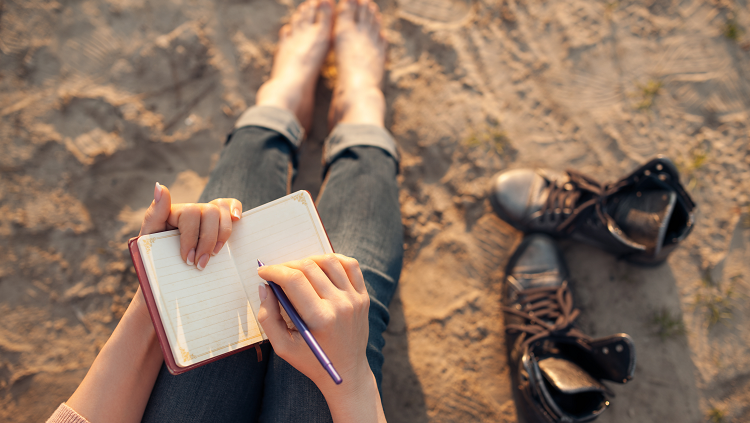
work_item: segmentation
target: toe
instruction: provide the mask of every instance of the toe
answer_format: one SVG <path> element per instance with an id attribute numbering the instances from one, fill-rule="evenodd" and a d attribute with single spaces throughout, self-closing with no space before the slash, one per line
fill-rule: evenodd
<path id="1" fill-rule="evenodd" d="M 348 20 L 354 20 L 358 5 L 357 0 L 340 0 L 338 7 L 338 17 Z"/>
<path id="2" fill-rule="evenodd" d="M 315 17 L 315 21 L 321 24 L 326 27 L 328 27 L 332 24 L 333 6 L 330 0 L 320 0 Z"/>
<path id="3" fill-rule="evenodd" d="M 368 6 L 367 21 L 370 26 L 370 30 L 373 36 L 377 37 L 377 33 L 379 32 L 380 28 L 377 19 L 378 11 L 378 7 L 376 3 L 370 2 Z"/>
<path id="4" fill-rule="evenodd" d="M 282 39 L 286 38 L 291 32 L 291 28 L 289 24 L 286 24 L 281 27 L 279 31 L 279 38 Z"/>
<path id="5" fill-rule="evenodd" d="M 525 289 L 546 286 L 560 285 L 568 276 L 567 268 L 563 258 L 554 240 L 546 235 L 535 234 L 525 237 L 514 256 L 514 264 L 510 270 L 515 275 L 517 280 L 523 284 Z M 530 275 L 538 276 L 529 278 Z"/>
<path id="6" fill-rule="evenodd" d="M 306 4 L 308 5 L 304 10 L 302 14 L 301 21 L 305 23 L 314 23 L 317 11 L 320 3 L 319 0 L 309 0 Z"/>
<path id="7" fill-rule="evenodd" d="M 305 16 L 309 10 L 310 6 L 309 2 L 306 1 L 299 6 L 293 15 L 291 21 L 291 27 L 297 27 L 305 20 Z"/>
<path id="8" fill-rule="evenodd" d="M 382 31 L 381 31 L 382 27 L 382 16 L 380 12 L 379 11 L 375 14 L 374 19 L 374 21 L 377 27 L 379 32 L 381 32 L 381 33 L 382 36 Z"/>
<path id="9" fill-rule="evenodd" d="M 528 213 L 530 198 L 534 198 L 538 196 L 539 192 L 531 192 L 540 189 L 543 185 L 543 178 L 536 173 L 533 169 L 514 169 L 499 173 L 495 179 L 492 195 L 493 205 L 498 215 L 509 223 L 520 222 L 526 218 Z"/>
<path id="10" fill-rule="evenodd" d="M 358 0 L 357 22 L 361 23 L 365 23 L 369 21 L 367 17 L 369 10 L 369 5 L 370 1 L 368 0 Z"/>
<path id="11" fill-rule="evenodd" d="M 373 11 L 373 20 L 379 24 L 381 23 L 382 16 L 379 8 L 377 4 L 373 2 L 372 5 L 374 6 Z"/>

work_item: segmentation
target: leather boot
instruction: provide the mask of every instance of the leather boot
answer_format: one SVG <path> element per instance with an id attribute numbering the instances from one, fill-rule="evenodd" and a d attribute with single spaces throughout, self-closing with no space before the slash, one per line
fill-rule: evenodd
<path id="1" fill-rule="evenodd" d="M 527 233 L 539 232 L 558 237 L 569 237 L 591 244 L 627 260 L 642 264 L 658 264 L 664 261 L 671 252 L 692 230 L 695 217 L 695 204 L 680 182 L 678 170 L 669 159 L 659 156 L 641 167 L 628 176 L 610 184 L 601 184 L 592 178 L 572 170 L 561 173 L 548 170 L 517 169 L 502 172 L 495 177 L 490 199 L 496 213 L 510 224 Z"/>
<path id="2" fill-rule="evenodd" d="M 518 393 L 517 410 L 530 423 L 584 422 L 594 420 L 609 406 L 612 393 L 601 381 L 606 380 L 624 384 L 633 377 L 635 366 L 635 348 L 631 338 L 626 334 L 617 334 L 593 340 L 573 325 L 580 312 L 573 305 L 571 293 L 568 288 L 568 275 L 565 263 L 553 240 L 546 235 L 536 234 L 526 237 L 511 258 L 507 268 L 503 287 L 506 334 L 512 382 Z"/>

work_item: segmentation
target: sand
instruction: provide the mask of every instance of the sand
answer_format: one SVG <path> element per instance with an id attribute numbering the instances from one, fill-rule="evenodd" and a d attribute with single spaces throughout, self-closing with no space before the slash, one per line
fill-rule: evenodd
<path id="1" fill-rule="evenodd" d="M 657 154 L 668 155 L 681 167 L 684 182 L 699 205 L 695 230 L 664 266 L 640 269 L 587 246 L 567 241 L 561 243 L 570 266 L 582 329 L 594 337 L 625 331 L 634 338 L 638 355 L 635 379 L 625 386 L 611 385 L 617 396 L 599 422 L 655 422 L 750 421 L 750 126 L 750 17 L 747 0 L 546 1 L 380 0 L 390 47 L 385 85 L 389 127 L 402 148 L 401 189 L 406 259 L 387 334 L 383 400 L 387 416 L 394 422 L 517 421 L 505 348 L 500 286 L 506 261 L 522 235 L 494 216 L 486 198 L 492 176 L 501 169 L 525 167 L 574 168 L 605 182 L 615 180 Z M 225 136 L 268 73 L 278 29 L 297 4 L 287 0 L 170 0 L 46 1 L 0 1 L 0 295 L 0 421 L 43 421 L 76 387 L 124 311 L 138 285 L 124 243 L 137 232 L 155 180 L 169 186 L 176 201 L 196 201 L 219 154 Z M 302 150 L 302 167 L 294 187 L 319 191 L 320 156 L 330 89 L 320 82 L 314 130 Z"/>

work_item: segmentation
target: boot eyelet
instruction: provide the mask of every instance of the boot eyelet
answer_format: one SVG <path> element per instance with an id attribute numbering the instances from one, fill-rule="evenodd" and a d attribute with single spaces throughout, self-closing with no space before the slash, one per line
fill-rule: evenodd
<path id="1" fill-rule="evenodd" d="M 656 170 L 660 171 L 664 169 L 663 168 L 662 164 L 657 164 L 656 166 Z"/>
<path id="2" fill-rule="evenodd" d="M 602 353 L 606 355 L 610 352 L 609 351 L 608 347 L 603 347 L 602 349 Z"/>
<path id="3" fill-rule="evenodd" d="M 560 214 L 562 210 L 560 208 L 556 208 L 555 210 L 555 214 L 558 215 Z"/>
<path id="4" fill-rule="evenodd" d="M 646 176 L 650 176 L 651 175 L 651 171 L 650 170 L 646 170 L 642 173 Z"/>
<path id="5" fill-rule="evenodd" d="M 616 352 L 618 352 L 619 353 L 623 351 L 623 346 L 621 344 L 617 344 L 615 348 Z"/>
<path id="6" fill-rule="evenodd" d="M 666 181 L 668 177 L 667 176 L 666 174 L 662 173 L 661 173 L 658 178 L 662 181 Z"/>
<path id="7" fill-rule="evenodd" d="M 564 208 L 563 211 L 564 214 L 568 215 L 573 212 L 572 211 L 570 208 Z"/>

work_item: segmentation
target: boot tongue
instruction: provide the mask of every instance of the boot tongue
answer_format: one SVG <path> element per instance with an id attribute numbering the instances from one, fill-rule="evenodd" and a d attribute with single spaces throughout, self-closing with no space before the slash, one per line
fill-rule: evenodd
<path id="1" fill-rule="evenodd" d="M 663 246 L 668 224 L 676 203 L 676 193 L 672 191 L 660 190 L 627 193 L 617 197 L 617 201 L 610 204 L 614 210 L 609 213 L 627 237 L 641 245 L 645 246 L 647 250 L 658 254 Z"/>
<path id="2" fill-rule="evenodd" d="M 563 393 L 568 395 L 586 392 L 594 392 L 609 393 L 609 391 L 602 383 L 595 379 L 588 373 L 574 363 L 565 359 L 557 357 L 549 357 L 543 359 L 538 362 L 539 367 L 546 380 L 553 386 Z"/>

